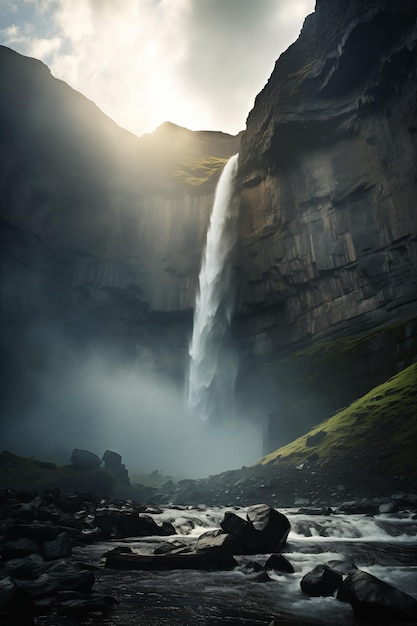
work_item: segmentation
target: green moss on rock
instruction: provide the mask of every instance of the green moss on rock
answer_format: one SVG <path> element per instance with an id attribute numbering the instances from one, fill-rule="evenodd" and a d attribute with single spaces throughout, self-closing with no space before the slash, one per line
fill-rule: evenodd
<path id="1" fill-rule="evenodd" d="M 342 455 L 347 450 L 354 450 L 360 455 L 368 457 L 369 463 L 384 465 L 394 472 L 405 472 L 416 471 L 417 467 L 416 451 L 417 447 L 417 364 L 416 362 L 337 413 L 319 424 L 303 436 L 265 456 L 259 463 L 263 464 L 284 462 L 297 463 L 304 461 L 313 454 L 320 459 Z"/>

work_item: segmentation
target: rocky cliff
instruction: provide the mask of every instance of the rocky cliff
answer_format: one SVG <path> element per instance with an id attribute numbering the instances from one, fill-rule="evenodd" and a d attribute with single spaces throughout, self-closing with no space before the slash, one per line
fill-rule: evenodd
<path id="1" fill-rule="evenodd" d="M 61 332 L 85 339 L 93 336 L 133 352 L 139 345 L 158 361 L 158 352 L 162 361 L 178 349 L 185 350 L 190 327 L 201 254 L 217 178 L 226 159 L 237 151 L 240 139 L 220 132 L 193 132 L 169 123 L 164 124 L 153 133 L 139 138 L 118 127 L 91 102 L 62 82 L 53 78 L 45 65 L 0 46 L 0 205 L 2 248 L 2 333 L 11 350 L 37 325 L 57 326 Z M 181 314 L 186 321 L 186 331 L 178 327 Z M 161 324 L 160 319 L 169 319 L 168 325 Z"/>
<path id="2" fill-rule="evenodd" d="M 216 182 L 225 159 L 239 150 L 240 219 L 236 257 L 237 307 L 232 329 L 242 364 L 238 385 L 238 403 L 267 425 L 267 450 L 299 434 L 414 361 L 417 350 L 417 188 L 416 29 L 417 5 L 411 0 L 392 3 L 387 0 L 318 0 L 315 13 L 307 18 L 299 39 L 279 58 L 268 83 L 256 99 L 242 137 L 210 132 L 192 132 L 168 123 L 140 139 L 119 128 L 92 103 L 52 76 L 44 65 L 0 46 L 0 206 L 2 249 L 2 346 L 9 373 L 3 384 L 7 392 L 28 366 L 36 370 L 44 354 L 54 350 L 54 327 L 77 344 L 103 343 L 182 380 L 200 260 Z"/>
<path id="3" fill-rule="evenodd" d="M 279 58 L 267 85 L 255 100 L 242 141 L 239 160 L 242 204 L 237 268 L 239 286 L 237 336 L 249 369 L 264 361 L 284 359 L 283 355 L 317 345 L 314 363 L 298 356 L 289 382 L 288 361 L 261 392 L 278 420 L 299 420 L 304 426 L 352 397 L 360 386 L 377 384 L 403 366 L 404 354 L 411 360 L 415 355 L 415 324 L 406 322 L 417 313 L 417 144 L 416 69 L 417 5 L 412 2 L 318 0 L 315 13 L 307 17 L 299 39 Z M 336 358 L 335 340 L 370 332 L 360 349 L 354 341 L 356 360 L 352 359 L 345 340 L 341 358 Z M 313 392 L 306 381 L 319 378 L 320 366 L 326 382 Z M 305 394 L 307 402 L 293 414 L 287 406 Z M 397 323 L 396 339 L 389 338 L 386 326 Z M 331 342 L 333 359 L 330 363 L 325 345 Z M 326 394 L 331 407 L 320 402 Z"/>

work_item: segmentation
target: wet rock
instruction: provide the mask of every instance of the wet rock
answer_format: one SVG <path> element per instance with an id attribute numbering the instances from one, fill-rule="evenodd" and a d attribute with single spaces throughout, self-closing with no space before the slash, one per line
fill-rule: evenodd
<path id="1" fill-rule="evenodd" d="M 46 560 L 51 560 L 65 558 L 71 556 L 72 552 L 71 544 L 68 533 L 62 531 L 54 540 L 45 542 L 43 548 L 44 556 Z"/>
<path id="2" fill-rule="evenodd" d="M 156 571 L 178 569 L 193 569 L 202 570 L 229 569 L 234 567 L 236 563 L 229 551 L 225 551 L 212 549 L 210 550 L 193 551 L 184 553 L 172 554 L 146 555 L 130 553 L 122 553 L 112 552 L 107 555 L 105 564 L 107 568 L 118 569 Z"/>
<path id="3" fill-rule="evenodd" d="M 330 507 L 301 507 L 297 512 L 297 514 L 309 515 L 326 516 L 330 515 L 334 512 L 333 511 Z"/>
<path id="4" fill-rule="evenodd" d="M 240 567 L 241 571 L 255 572 L 259 572 L 263 570 L 264 569 L 261 564 L 256 561 L 249 561 L 242 566 Z"/>
<path id="5" fill-rule="evenodd" d="M 64 614 L 77 615 L 84 615 L 91 612 L 103 612 L 119 604 L 119 603 L 114 597 L 106 595 L 101 596 L 92 594 L 88 595 L 70 591 L 66 591 L 57 593 L 58 610 Z"/>
<path id="6" fill-rule="evenodd" d="M 248 573 L 246 578 L 252 582 L 260 583 L 271 582 L 273 581 L 266 571 L 262 571 L 258 572 Z"/>
<path id="7" fill-rule="evenodd" d="M 87 470 L 91 470 L 98 469 L 100 466 L 102 461 L 97 455 L 90 451 L 81 449 L 74 449 L 71 455 L 71 461 L 74 467 L 78 469 Z"/>
<path id="8" fill-rule="evenodd" d="M 0 623 L 4 626 L 34 626 L 34 610 L 33 601 L 30 595 L 23 590 L 19 589 L 18 585 L 9 577 L 0 580 Z"/>
<path id="9" fill-rule="evenodd" d="M 365 498 L 359 501 L 357 500 L 347 501 L 342 503 L 338 508 L 339 511 L 349 514 L 369 514 L 373 515 L 378 513 L 379 507 L 377 503 Z"/>
<path id="10" fill-rule="evenodd" d="M 3 560 L 7 560 L 21 557 L 35 553 L 39 553 L 40 551 L 39 544 L 31 539 L 22 538 L 20 539 L 5 542 L 1 547 L 1 555 Z"/>
<path id="11" fill-rule="evenodd" d="M 180 541 L 169 541 L 159 544 L 152 552 L 157 555 L 160 554 L 178 554 L 191 551 L 191 547 L 187 545 Z"/>
<path id="12" fill-rule="evenodd" d="M 294 568 L 292 565 L 283 555 L 274 553 L 270 555 L 266 562 L 264 566 L 266 570 L 274 570 L 279 572 L 288 573 L 294 573 Z"/>
<path id="13" fill-rule="evenodd" d="M 303 593 L 311 597 L 328 596 L 333 595 L 340 586 L 342 582 L 343 578 L 341 573 L 326 565 L 320 564 L 306 574 L 301 580 L 300 585 Z"/>
<path id="14" fill-rule="evenodd" d="M 0 567 L 0 576 L 4 577 L 11 576 L 15 578 L 30 579 L 36 579 L 41 574 L 45 564 L 45 562 L 41 555 L 37 554 L 32 554 L 22 558 L 12 559 Z"/>
<path id="15" fill-rule="evenodd" d="M 283 514 L 265 504 L 261 504 L 250 507 L 247 512 L 247 518 L 252 524 L 255 532 L 252 533 L 246 542 L 245 546 L 248 550 L 258 552 L 276 552 L 280 550 L 286 542 L 290 528 L 290 523 L 287 517 Z"/>
<path id="16" fill-rule="evenodd" d="M 417 619 L 417 600 L 389 584 L 368 573 L 361 570 L 357 570 L 347 577 L 343 583 L 343 593 L 350 603 L 356 618 L 375 623 L 398 622 Z"/>
<path id="17" fill-rule="evenodd" d="M 218 530 L 213 531 L 208 531 L 199 537 L 195 545 L 195 550 L 198 552 L 227 552 L 231 554 L 235 553 L 237 543 L 237 539 L 232 535 Z"/>
<path id="18" fill-rule="evenodd" d="M 224 532 L 229 533 L 237 537 L 237 538 L 245 540 L 253 533 L 253 525 L 249 522 L 240 517 L 233 512 L 227 511 L 224 515 L 224 519 L 220 522 L 220 526 Z"/>
<path id="19" fill-rule="evenodd" d="M 162 524 L 160 527 L 151 516 L 139 513 L 134 510 L 129 511 L 105 510 L 96 515 L 96 524 L 103 532 L 103 537 L 113 537 L 118 538 L 140 536 L 166 536 L 175 533 L 175 530 L 171 524 Z"/>

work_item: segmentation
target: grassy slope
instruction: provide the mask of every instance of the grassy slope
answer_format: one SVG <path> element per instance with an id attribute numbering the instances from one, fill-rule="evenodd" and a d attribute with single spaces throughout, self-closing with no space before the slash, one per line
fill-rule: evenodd
<path id="1" fill-rule="evenodd" d="M 417 465 L 417 362 L 384 383 L 375 388 L 352 404 L 318 425 L 309 432 L 266 456 L 259 462 L 263 464 L 284 462 L 299 463 L 315 453 L 321 459 L 338 456 L 350 449 L 360 450 L 367 455 L 369 462 L 382 463 L 394 471 L 399 472 L 416 471 Z M 315 445 L 307 445 L 307 439 L 322 431 L 327 433 L 321 441 Z"/>

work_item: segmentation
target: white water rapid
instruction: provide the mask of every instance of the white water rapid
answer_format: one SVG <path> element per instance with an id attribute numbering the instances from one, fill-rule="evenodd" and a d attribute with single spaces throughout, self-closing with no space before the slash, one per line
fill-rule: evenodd
<path id="1" fill-rule="evenodd" d="M 237 370 L 237 361 L 228 342 L 228 334 L 233 306 L 234 295 L 232 285 L 232 254 L 236 239 L 236 225 L 238 214 L 238 201 L 235 191 L 235 180 L 238 162 L 238 153 L 227 162 L 219 180 L 216 191 L 199 278 L 199 293 L 197 294 L 192 338 L 189 351 L 190 361 L 188 396 L 188 403 L 190 410 L 203 421 L 224 422 L 231 416 L 234 386 Z"/>

